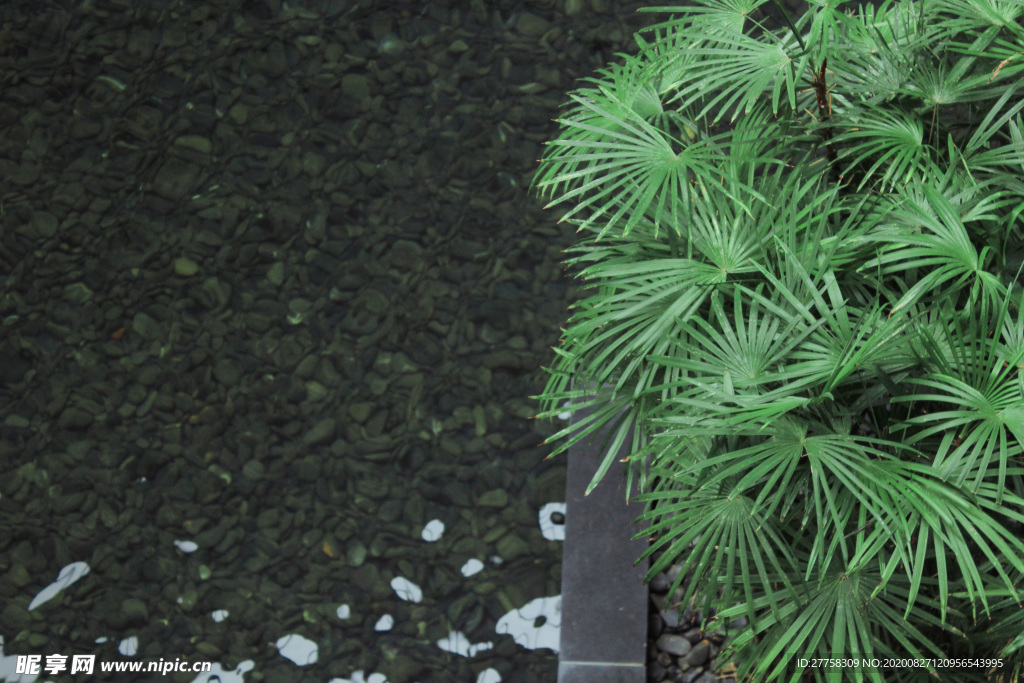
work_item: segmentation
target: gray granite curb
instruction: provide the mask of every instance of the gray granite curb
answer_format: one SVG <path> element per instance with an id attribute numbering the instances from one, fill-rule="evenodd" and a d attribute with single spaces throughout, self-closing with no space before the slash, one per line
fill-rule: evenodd
<path id="1" fill-rule="evenodd" d="M 605 433 L 599 432 L 569 449 L 567 469 L 566 524 L 562 570 L 562 612 L 558 683 L 644 683 L 646 679 L 646 662 L 648 607 L 648 588 L 641 582 L 647 568 L 646 562 L 633 566 L 645 547 L 643 540 L 631 540 L 637 528 L 632 523 L 644 507 L 635 500 L 626 504 L 626 484 L 620 468 L 615 466 L 588 497 L 583 494 L 602 460 L 600 446 Z M 591 410 L 581 410 L 573 414 L 572 421 L 577 422 L 590 414 Z M 624 447 L 616 461 L 628 454 Z"/>

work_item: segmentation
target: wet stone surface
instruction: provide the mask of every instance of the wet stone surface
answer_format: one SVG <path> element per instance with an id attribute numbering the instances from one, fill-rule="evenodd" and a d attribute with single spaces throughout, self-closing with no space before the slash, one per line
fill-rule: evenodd
<path id="1" fill-rule="evenodd" d="M 258 0 L 203 2 L 13 0 L 0 6 L 2 97 L 0 104 L 0 502 L 0 633 L 4 654 L 88 654 L 105 661 L 213 660 L 220 681 L 293 681 L 554 681 L 562 543 L 544 536 L 539 511 L 565 496 L 564 460 L 544 461 L 555 426 L 530 419 L 574 292 L 560 262 L 575 233 L 528 191 L 567 90 L 630 46 L 638 2 L 590 1 L 373 3 Z M 47 681 L 81 680 L 59 672 Z"/>

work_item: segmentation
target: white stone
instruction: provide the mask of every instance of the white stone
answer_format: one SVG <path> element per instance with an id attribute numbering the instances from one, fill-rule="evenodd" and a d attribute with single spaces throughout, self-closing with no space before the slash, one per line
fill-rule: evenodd
<path id="1" fill-rule="evenodd" d="M 476 683 L 499 683 L 503 680 L 498 672 L 492 668 L 488 668 L 480 673 L 477 677 Z"/>
<path id="2" fill-rule="evenodd" d="M 299 666 L 303 666 L 315 663 L 318 659 L 318 646 L 312 641 L 298 634 L 292 634 L 283 636 L 276 641 L 276 645 L 281 655 L 288 659 Z"/>
<path id="3" fill-rule="evenodd" d="M 496 628 L 497 633 L 512 635 L 517 643 L 527 649 L 548 648 L 558 653 L 559 647 L 561 612 L 561 595 L 549 597 L 543 597 L 533 600 L 517 610 L 513 610 L 500 618 Z M 545 619 L 540 626 L 534 625 L 542 615 Z"/>
<path id="4" fill-rule="evenodd" d="M 383 674 L 377 673 L 370 674 L 369 676 L 364 678 L 362 669 L 352 672 L 352 677 L 349 679 L 334 678 L 327 683 L 387 683 L 387 679 Z"/>
<path id="5" fill-rule="evenodd" d="M 28 609 L 30 611 L 50 600 L 66 588 L 73 584 L 90 572 L 90 568 L 86 562 L 79 561 L 70 564 L 62 568 L 58 575 L 57 580 L 50 584 L 37 594 L 29 604 Z"/>
<path id="6" fill-rule="evenodd" d="M 484 563 L 477 559 L 473 558 L 468 560 L 461 568 L 461 572 L 464 577 L 469 577 L 475 575 L 484 569 Z"/>
<path id="7" fill-rule="evenodd" d="M 118 646 L 119 653 L 127 657 L 133 657 L 136 655 L 138 648 L 138 640 L 136 636 L 132 636 L 121 641 Z"/>
<path id="8" fill-rule="evenodd" d="M 256 667 L 253 660 L 244 660 L 232 671 L 227 671 L 223 670 L 218 662 L 213 662 L 211 671 L 200 673 L 191 683 L 207 683 L 216 680 L 222 683 L 246 683 L 244 675 Z"/>
<path id="9" fill-rule="evenodd" d="M 554 502 L 544 505 L 541 509 L 539 515 L 539 524 L 543 535 L 547 540 L 556 541 L 564 541 L 565 537 L 565 524 L 555 524 L 551 519 L 552 513 L 560 513 L 564 516 L 566 512 L 566 504 L 563 502 Z"/>
<path id="10" fill-rule="evenodd" d="M 447 638 L 437 641 L 438 647 L 443 650 L 466 657 L 472 657 L 479 653 L 493 648 L 493 642 L 488 641 L 476 644 L 472 644 L 465 635 L 461 632 L 452 631 Z"/>
<path id="11" fill-rule="evenodd" d="M 418 604 L 422 599 L 422 592 L 420 588 L 409 580 L 403 577 L 400 576 L 393 578 L 390 585 L 400 599 Z"/>
<path id="12" fill-rule="evenodd" d="M 445 530 L 445 526 L 443 522 L 437 519 L 434 519 L 426 524 L 422 532 L 422 537 L 425 542 L 435 542 L 441 538 Z"/>

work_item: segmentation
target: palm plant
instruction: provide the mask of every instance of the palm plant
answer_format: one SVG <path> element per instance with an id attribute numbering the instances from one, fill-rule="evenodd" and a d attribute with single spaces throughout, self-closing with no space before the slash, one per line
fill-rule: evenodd
<path id="1" fill-rule="evenodd" d="M 703 0 L 693 7 L 659 8 L 671 17 L 638 37 L 639 53 L 610 66 L 573 93 L 541 163 L 537 186 L 589 240 L 570 249 L 587 288 L 568 324 L 541 400 L 541 418 L 594 406 L 591 416 L 558 432 L 553 456 L 594 432 L 606 432 L 604 460 L 590 487 L 604 477 L 624 443 L 629 451 L 627 475 L 638 478 L 652 565 L 647 579 L 676 562 L 692 577 L 681 600 L 704 610 L 707 630 L 742 615 L 750 624 L 730 643 L 743 680 L 985 680 L 989 673 L 1007 682 L 1024 671 L 1024 616 L 1017 587 L 1024 573 L 1024 328 L 1020 213 L 1024 210 L 1024 158 L 1019 81 L 1024 68 L 1023 0 L 909 0 L 847 10 L 839 0 L 812 0 L 799 18 L 782 11 L 785 29 L 769 31 L 758 19 L 767 0 Z M 919 667 L 802 668 L 799 659 L 893 657 L 924 659 Z M 960 670 L 937 664 L 944 656 L 974 659 Z"/>

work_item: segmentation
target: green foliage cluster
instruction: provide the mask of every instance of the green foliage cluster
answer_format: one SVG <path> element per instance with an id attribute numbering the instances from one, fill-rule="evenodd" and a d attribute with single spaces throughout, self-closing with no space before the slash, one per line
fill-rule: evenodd
<path id="1" fill-rule="evenodd" d="M 743 680 L 990 680 L 1010 680 L 1024 669 L 1024 615 L 1019 588 L 1024 572 L 1024 332 L 1021 231 L 1024 196 L 1021 77 L 1024 73 L 1024 0 L 907 0 L 860 8 L 835 0 L 811 0 L 802 16 L 785 15 L 787 29 L 768 31 L 758 19 L 767 0 L 703 0 L 692 7 L 656 8 L 671 17 L 637 37 L 640 52 L 604 69 L 571 96 L 537 174 L 538 187 L 586 237 L 570 250 L 586 287 L 566 328 L 541 403 L 544 417 L 592 406 L 595 412 L 556 434 L 557 454 L 591 433 L 606 432 L 604 461 L 592 486 L 609 471 L 622 445 L 630 452 L 628 474 L 639 479 L 651 565 L 648 578 L 679 561 L 692 580 L 681 599 L 713 616 L 705 628 L 746 615 L 751 623 L 730 643 Z M 889 657 L 1002 659 L 1002 666 L 800 669 L 798 658 Z"/>

